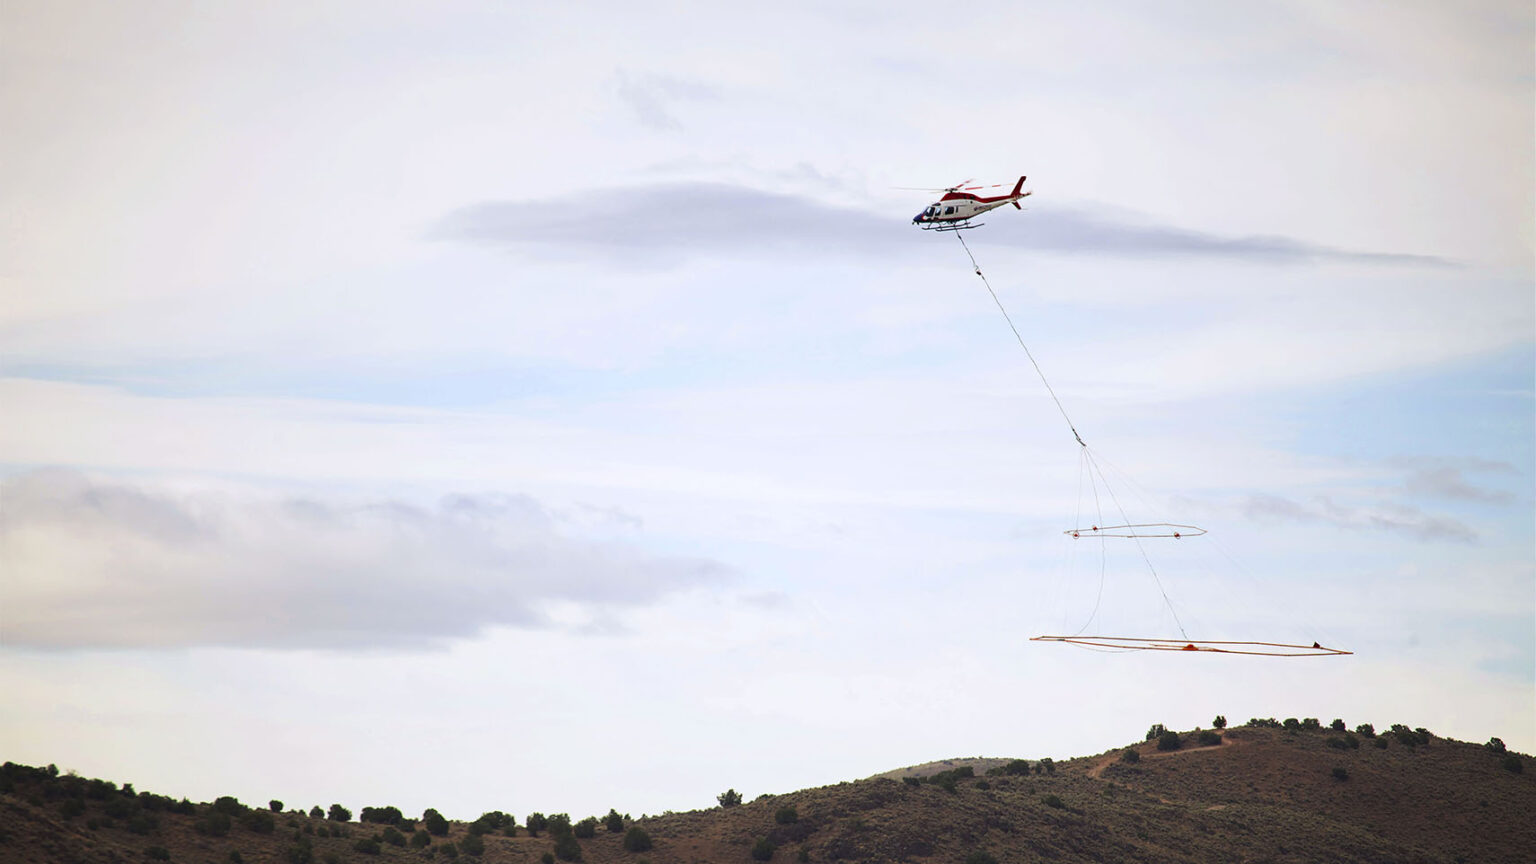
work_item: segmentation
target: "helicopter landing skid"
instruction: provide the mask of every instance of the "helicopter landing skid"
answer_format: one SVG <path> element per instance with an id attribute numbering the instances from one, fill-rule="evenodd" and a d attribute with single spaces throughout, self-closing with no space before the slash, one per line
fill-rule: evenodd
<path id="1" fill-rule="evenodd" d="M 920 224 L 920 227 L 924 230 L 942 232 L 955 232 L 982 227 L 986 223 L 972 223 L 968 221 L 958 221 L 960 222 Z"/>

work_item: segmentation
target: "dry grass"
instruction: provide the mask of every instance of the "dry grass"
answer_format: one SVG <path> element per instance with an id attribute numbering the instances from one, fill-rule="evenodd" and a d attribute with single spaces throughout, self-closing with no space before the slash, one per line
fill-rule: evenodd
<path id="1" fill-rule="evenodd" d="M 766 836 L 778 846 L 773 862 L 795 862 L 802 847 L 815 862 L 959 862 L 980 849 L 1005 862 L 1376 862 L 1530 862 L 1536 838 L 1536 763 L 1519 775 L 1501 768 L 1500 759 L 1480 746 L 1442 739 L 1411 749 L 1394 740 L 1387 748 L 1332 749 L 1326 742 L 1334 733 L 1244 727 L 1227 731 L 1223 745 L 1159 753 L 1151 743 L 1135 745 L 1144 758 L 1134 766 L 1120 761 L 1120 750 L 1059 763 L 1055 774 L 960 779 L 953 790 L 882 777 L 763 798 L 738 806 L 649 818 L 640 823 L 654 840 L 654 849 L 640 854 L 623 851 L 622 836 L 599 829 L 596 837 L 581 841 L 583 860 L 594 864 L 750 862 L 753 843 Z M 356 840 L 379 833 L 383 826 L 332 823 L 295 813 L 278 814 L 276 833 L 261 836 L 236 823 L 225 837 L 207 837 L 194 831 L 195 816 L 159 812 L 157 828 L 141 836 L 105 816 L 105 799 L 85 799 L 84 813 L 65 818 L 66 779 L 33 774 L 18 780 L 12 772 L 0 800 L 0 861 L 72 864 L 146 862 L 149 847 L 164 847 L 173 863 L 224 864 L 235 849 L 246 864 L 285 864 L 307 838 L 313 862 L 444 862 L 446 856 L 386 845 L 376 857 L 353 850 Z M 547 833 L 533 839 L 520 830 L 518 837 L 486 836 L 482 864 L 537 861 L 554 846 Z M 784 805 L 794 805 L 800 821 L 780 826 L 773 816 Z M 449 836 L 433 842 L 462 841 L 468 826 L 455 822 Z M 943 771 L 974 760 L 920 766 Z M 350 836 L 320 836 L 341 826 Z M 1348 780 L 1335 779 L 1337 767 L 1346 769 Z"/>

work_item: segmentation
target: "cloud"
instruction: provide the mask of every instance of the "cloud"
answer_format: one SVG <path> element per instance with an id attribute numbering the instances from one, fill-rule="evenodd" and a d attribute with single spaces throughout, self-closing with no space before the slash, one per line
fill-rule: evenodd
<path id="1" fill-rule="evenodd" d="M 1469 543 L 1477 539 L 1476 531 L 1460 521 L 1449 517 L 1429 514 L 1410 506 L 1390 503 L 1369 507 L 1343 505 L 1326 496 L 1316 496 L 1309 504 L 1274 495 L 1259 494 L 1247 496 L 1240 502 L 1239 509 L 1249 518 L 1261 521 L 1285 521 L 1328 524 L 1348 530 L 1374 530 L 1401 534 L 1425 541 L 1449 541 Z"/>
<path id="2" fill-rule="evenodd" d="M 475 636 L 487 628 L 565 626 L 584 633 L 613 630 L 612 613 L 722 578 L 728 568 L 707 559 L 656 557 L 629 546 L 564 536 L 558 519 L 532 498 L 514 495 L 450 495 L 429 508 L 398 501 L 342 503 L 311 497 L 265 498 L 244 493 L 180 492 L 99 481 L 73 471 L 45 469 L 0 480 L 0 554 L 6 578 L 0 586 L 5 645 L 45 648 L 159 648 L 206 645 L 300 649 L 432 648 Z"/>
<path id="3" fill-rule="evenodd" d="M 1475 484 L 1466 478 L 1467 472 L 1490 473 L 1508 476 L 1517 473 L 1510 463 L 1481 460 L 1464 460 L 1455 464 L 1437 460 L 1418 460 L 1412 462 L 1398 461 L 1399 465 L 1408 468 L 1410 472 L 1404 484 L 1409 493 L 1427 497 L 1492 504 L 1508 504 L 1514 500 L 1514 495 L 1507 490 L 1489 489 Z"/>
<path id="4" fill-rule="evenodd" d="M 620 100 L 643 126 L 657 131 L 668 132 L 682 131 L 683 125 L 669 109 L 673 102 L 711 100 L 717 97 L 716 91 L 707 85 L 663 76 L 649 75 L 632 76 L 621 68 L 615 75 L 614 90 Z"/>
<path id="5" fill-rule="evenodd" d="M 871 258 L 913 253 L 915 231 L 904 214 L 882 214 L 824 203 L 811 197 L 765 191 L 726 183 L 672 182 L 641 186 L 578 191 L 558 198 L 479 202 L 450 212 L 431 230 L 432 237 L 559 257 L 598 257 L 671 263 L 689 256 L 715 254 L 774 256 L 786 253 L 840 254 Z M 1278 236 L 1222 236 L 1086 208 L 1036 207 L 1018 230 L 985 235 L 990 243 L 1067 255 L 1106 255 L 1130 258 L 1179 257 L 1236 260 L 1259 264 L 1343 263 L 1383 265 L 1448 266 L 1449 262 L 1428 256 L 1347 251 Z"/>

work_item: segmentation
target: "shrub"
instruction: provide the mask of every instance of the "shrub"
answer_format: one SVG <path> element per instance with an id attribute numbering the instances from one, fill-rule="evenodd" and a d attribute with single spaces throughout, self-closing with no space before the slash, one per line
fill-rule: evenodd
<path id="1" fill-rule="evenodd" d="M 765 837 L 757 840 L 751 851 L 751 857 L 757 861 L 767 861 L 772 858 L 776 850 L 774 844 Z"/>
<path id="2" fill-rule="evenodd" d="M 1273 718 L 1251 718 L 1246 725 L 1256 728 L 1280 728 L 1282 724 Z"/>
<path id="3" fill-rule="evenodd" d="M 1212 724 L 1217 730 L 1226 728 L 1227 724 L 1227 719 L 1222 715 L 1217 715 L 1213 720 Z"/>
<path id="4" fill-rule="evenodd" d="M 622 833 L 624 829 L 624 818 L 615 809 L 611 809 L 604 819 L 604 824 L 607 831 L 611 833 Z"/>
<path id="5" fill-rule="evenodd" d="M 965 864 L 998 864 L 998 859 L 986 851 L 979 850 L 971 853 L 964 859 Z"/>
<path id="6" fill-rule="evenodd" d="M 393 826 L 386 826 L 382 833 L 381 838 L 384 843 L 398 847 L 402 847 L 406 845 L 406 836 Z"/>
<path id="7" fill-rule="evenodd" d="M 1281 725 L 1288 731 L 1297 731 L 1301 726 L 1300 721 L 1296 718 L 1286 718 Z"/>
<path id="8" fill-rule="evenodd" d="M 132 833 L 140 835 L 146 835 L 158 827 L 158 820 L 151 814 L 141 812 L 134 815 L 127 820 L 125 828 Z"/>
<path id="9" fill-rule="evenodd" d="M 652 847 L 652 841 L 648 833 L 638 826 L 632 826 L 625 834 L 623 841 L 624 849 L 631 852 L 640 852 L 649 851 Z"/>
<path id="10" fill-rule="evenodd" d="M 1053 761 L 1050 757 L 1046 757 L 1039 760 L 1036 766 L 1036 773 L 1055 774 L 1055 765 Z"/>
<path id="11" fill-rule="evenodd" d="M 589 839 L 595 837 L 598 821 L 595 817 L 587 817 L 577 822 L 573 827 L 573 832 L 576 837 L 582 839 Z"/>
<path id="12" fill-rule="evenodd" d="M 1181 745 L 1181 741 L 1177 733 L 1172 731 L 1165 731 L 1159 736 L 1157 747 L 1159 751 L 1170 751 L 1180 749 Z"/>
<path id="13" fill-rule="evenodd" d="M 468 835 L 458 844 L 461 852 L 468 855 L 476 856 L 480 856 L 484 854 L 485 846 L 482 835 Z"/>
<path id="14" fill-rule="evenodd" d="M 146 856 L 151 859 L 165 861 L 170 859 L 170 853 L 164 846 L 150 846 L 146 850 Z"/>
<path id="15" fill-rule="evenodd" d="M 1337 766 L 1332 769 L 1332 775 L 1336 780 L 1345 781 L 1349 779 L 1349 773 L 1345 767 Z"/>
<path id="16" fill-rule="evenodd" d="M 62 817 L 67 820 L 71 820 L 85 813 L 86 809 L 86 805 L 84 800 L 79 798 L 66 798 L 61 804 L 59 809 Z"/>
<path id="17" fill-rule="evenodd" d="M 1336 718 L 1331 722 L 1330 727 L 1333 731 L 1343 732 L 1347 728 L 1345 723 L 1342 719 Z"/>
<path id="18" fill-rule="evenodd" d="M 991 789 L 991 783 L 983 779 L 977 781 L 975 784 L 975 788 L 982 791 L 986 791 Z"/>
<path id="19" fill-rule="evenodd" d="M 569 833 L 560 835 L 555 844 L 554 853 L 559 860 L 570 862 L 580 861 L 582 857 L 582 851 L 579 843 L 573 835 Z"/>
<path id="20" fill-rule="evenodd" d="M 1385 738 L 1375 738 L 1375 744 L 1376 748 L 1381 749 L 1387 749 L 1388 743 Z"/>
<path id="21" fill-rule="evenodd" d="M 250 810 L 242 818 L 242 824 L 249 831 L 260 834 L 272 834 L 275 830 L 275 815 L 269 810 Z"/>
<path id="22" fill-rule="evenodd" d="M 352 848 L 360 853 L 372 855 L 379 855 L 381 851 L 381 845 L 379 841 L 370 837 L 368 838 L 361 838 L 355 841 Z"/>
<path id="23" fill-rule="evenodd" d="M 1066 805 L 1056 794 L 1047 794 L 1041 798 L 1042 803 L 1055 809 L 1064 809 Z"/>
<path id="24" fill-rule="evenodd" d="M 1317 731 L 1321 729 L 1321 724 L 1319 718 L 1304 718 L 1301 722 L 1301 727 L 1307 731 Z"/>
<path id="25" fill-rule="evenodd" d="M 452 842 L 447 842 L 434 848 L 447 858 L 452 859 L 457 859 L 459 852 L 457 845 Z"/>
<path id="26" fill-rule="evenodd" d="M 1145 736 L 1144 740 L 1149 741 L 1155 740 L 1161 738 L 1167 730 L 1161 723 L 1151 726 Z"/>
<path id="27" fill-rule="evenodd" d="M 1487 749 L 1496 754 L 1503 755 L 1506 751 L 1506 745 L 1499 737 L 1493 737 L 1484 745 Z"/>
<path id="28" fill-rule="evenodd" d="M 325 814 L 321 807 L 319 805 L 315 805 L 308 813 L 309 817 L 317 819 L 324 818 Z"/>
<path id="29" fill-rule="evenodd" d="M 541 864 L 554 864 L 555 858 L 551 852 L 544 852 L 540 859 Z"/>
<path id="30" fill-rule="evenodd" d="M 716 797 L 720 807 L 731 807 L 739 805 L 742 800 L 742 796 L 732 788 Z"/>
<path id="31" fill-rule="evenodd" d="M 282 801 L 275 799 L 269 800 L 269 812 L 278 813 L 282 812 L 284 806 Z"/>
<path id="32" fill-rule="evenodd" d="M 351 811 L 339 804 L 332 804 L 328 812 L 328 817 L 331 821 L 344 822 L 349 822 L 352 816 Z"/>
<path id="33" fill-rule="evenodd" d="M 559 813 L 556 814 L 551 814 L 547 819 L 547 826 L 551 836 L 556 837 L 572 834 L 572 827 L 569 814 Z"/>
<path id="34" fill-rule="evenodd" d="M 1523 773 L 1523 763 L 1519 756 L 1512 754 L 1506 754 L 1500 765 L 1506 770 L 1516 774 Z"/>
<path id="35" fill-rule="evenodd" d="M 449 822 L 437 810 L 429 808 L 424 812 L 422 821 L 425 828 L 431 834 L 437 836 L 447 836 L 449 829 Z"/>
<path id="36" fill-rule="evenodd" d="M 1348 745 L 1344 739 L 1334 736 L 1330 736 L 1326 741 L 1327 746 L 1337 749 L 1348 749 Z"/>
<path id="37" fill-rule="evenodd" d="M 802 846 L 797 853 L 796 860 L 802 864 L 807 864 L 811 861 L 809 850 L 807 847 Z"/>
<path id="38" fill-rule="evenodd" d="M 936 784 L 945 791 L 952 794 L 957 792 L 957 783 L 954 776 L 946 772 L 940 772 L 940 775 L 936 775 Z"/>
<path id="39" fill-rule="evenodd" d="M 1376 734 L 1374 728 L 1373 724 L 1367 723 L 1363 723 L 1356 727 L 1355 732 L 1361 736 L 1369 739 L 1374 738 Z"/>
<path id="40" fill-rule="evenodd" d="M 537 836 L 539 831 L 544 830 L 547 825 L 547 818 L 541 813 L 535 812 L 528 815 L 525 821 L 525 826 L 531 836 Z"/>
<path id="41" fill-rule="evenodd" d="M 1200 746 L 1213 746 L 1220 745 L 1222 741 L 1222 736 L 1217 732 L 1210 730 L 1204 730 L 1198 733 L 1198 742 Z"/>
<path id="42" fill-rule="evenodd" d="M 403 815 L 398 808 L 391 806 L 383 807 L 363 807 L 359 817 L 361 822 L 389 825 L 397 825 L 403 820 Z"/>
<path id="43" fill-rule="evenodd" d="M 779 808 L 775 813 L 775 823 L 782 825 L 792 824 L 798 822 L 798 816 L 796 808 L 790 804 Z"/>
<path id="44" fill-rule="evenodd" d="M 226 814 L 232 817 L 241 815 L 247 808 L 243 805 L 233 796 L 221 796 L 215 800 L 212 806 L 215 811 Z"/>
<path id="45" fill-rule="evenodd" d="M 243 857 L 238 849 L 231 851 L 227 857 L 227 860 L 233 864 L 243 864 Z"/>
<path id="46" fill-rule="evenodd" d="M 412 848 L 419 849 L 425 848 L 431 844 L 431 835 L 426 829 L 418 829 L 410 839 L 409 844 Z"/>
<path id="47" fill-rule="evenodd" d="M 1128 764 L 1138 764 L 1141 759 L 1139 751 L 1134 747 L 1128 747 L 1121 753 L 1120 760 Z"/>
<path id="48" fill-rule="evenodd" d="M 231 827 L 232 820 L 228 814 L 218 811 L 210 811 L 194 822 L 194 831 L 205 836 L 220 837 L 227 835 Z"/>

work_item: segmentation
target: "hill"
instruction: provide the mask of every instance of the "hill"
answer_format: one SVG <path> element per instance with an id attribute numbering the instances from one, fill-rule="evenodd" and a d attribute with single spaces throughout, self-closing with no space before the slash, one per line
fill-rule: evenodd
<path id="1" fill-rule="evenodd" d="M 1330 730 L 1313 721 L 1255 722 L 1223 732 L 1168 733 L 1118 750 L 1053 764 L 1048 760 L 951 760 L 956 767 L 921 766 L 920 770 L 762 798 L 732 806 L 632 820 L 615 813 L 569 829 L 559 816 L 536 836 L 498 812 L 473 823 L 441 823 L 439 836 L 390 807 L 364 809 L 368 822 L 342 821 L 307 812 L 249 808 L 230 798 L 200 805 L 48 770 L 7 763 L 0 772 L 0 861 L 57 864 L 118 864 L 160 860 L 193 864 L 338 864 L 342 862 L 527 862 L 579 860 L 596 864 L 696 864 L 700 862 L 1022 862 L 1392 862 L 1530 862 L 1536 845 L 1536 769 L 1529 758 L 1401 727 L 1380 735 Z"/>

